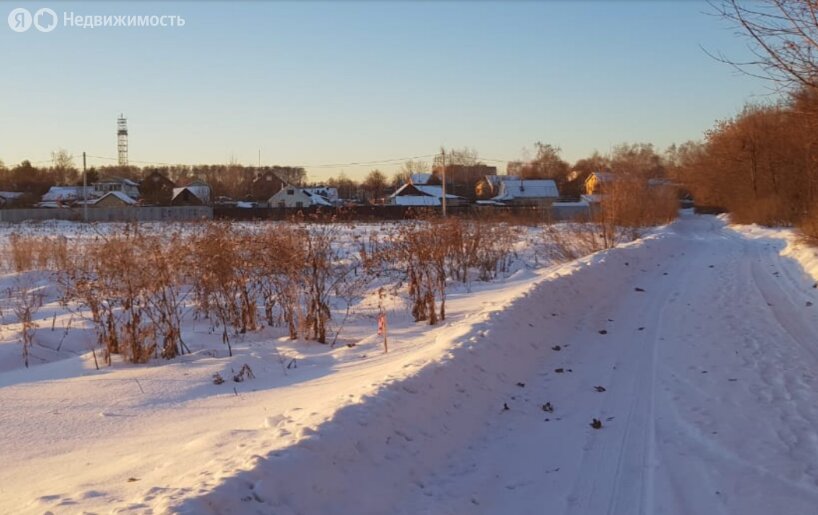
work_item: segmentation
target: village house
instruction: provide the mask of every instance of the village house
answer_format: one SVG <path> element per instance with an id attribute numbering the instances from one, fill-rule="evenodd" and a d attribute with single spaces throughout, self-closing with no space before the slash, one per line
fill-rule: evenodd
<path id="1" fill-rule="evenodd" d="M 251 186 L 251 191 L 250 196 L 251 200 L 261 201 L 265 201 L 285 187 L 286 183 L 272 170 L 265 170 L 254 177 Z"/>
<path id="2" fill-rule="evenodd" d="M 389 197 L 389 205 L 423 207 L 434 207 L 442 205 L 443 191 L 442 185 L 435 185 L 406 183 L 402 186 L 394 193 Z M 452 206 L 467 204 L 467 200 L 461 197 L 447 193 L 446 198 L 447 205 Z"/>
<path id="3" fill-rule="evenodd" d="M 4 192 L 0 191 L 0 209 L 14 207 L 14 205 L 20 201 L 24 194 L 19 192 Z"/>
<path id="4" fill-rule="evenodd" d="M 301 188 L 288 185 L 284 185 L 286 186 L 273 195 L 268 200 L 268 206 L 275 208 L 297 208 L 320 207 L 332 207 L 332 203 L 326 198 L 318 194 L 310 192 L 310 188 Z"/>
<path id="5" fill-rule="evenodd" d="M 498 194 L 492 200 L 503 204 L 544 207 L 550 206 L 553 202 L 559 198 L 559 193 L 555 181 L 548 179 L 538 179 L 536 180 L 506 180 L 500 182 Z"/>
<path id="6" fill-rule="evenodd" d="M 476 184 L 483 178 L 490 175 L 497 176 L 497 167 L 483 164 L 464 165 L 460 164 L 451 164 L 445 166 L 445 176 L 447 193 L 462 197 L 473 201 L 476 197 Z M 443 166 L 436 166 L 434 170 L 434 175 L 439 178 L 442 177 Z"/>
<path id="7" fill-rule="evenodd" d="M 334 187 L 318 186 L 313 187 L 308 187 L 303 189 L 312 194 L 318 195 L 328 200 L 331 204 L 335 205 L 339 204 L 341 200 L 339 196 L 338 189 Z"/>
<path id="8" fill-rule="evenodd" d="M 211 196 L 211 189 L 208 184 L 198 179 L 196 179 L 187 185 L 182 187 L 177 187 L 173 188 L 173 195 L 171 201 L 171 205 L 175 206 L 206 205 L 210 204 Z"/>
<path id="9" fill-rule="evenodd" d="M 606 184 L 610 184 L 615 181 L 616 177 L 612 172 L 601 172 L 597 171 L 589 174 L 584 183 L 585 195 L 600 195 Z"/>
<path id="10" fill-rule="evenodd" d="M 475 199 L 487 200 L 499 195 L 500 185 L 503 181 L 518 181 L 522 179 L 516 176 L 489 174 L 491 175 L 486 175 L 479 179 L 475 185 Z"/>
<path id="11" fill-rule="evenodd" d="M 119 208 L 136 206 L 139 203 L 131 197 L 120 191 L 112 191 L 93 201 L 88 204 L 95 208 Z"/>
<path id="12" fill-rule="evenodd" d="M 115 177 L 107 177 L 101 179 L 93 184 L 93 189 L 96 196 L 100 197 L 110 192 L 120 192 L 134 199 L 138 199 L 140 195 L 139 185 L 140 184 L 130 179 Z"/>
<path id="13" fill-rule="evenodd" d="M 585 194 L 581 195 L 582 200 L 591 204 L 599 204 L 606 192 L 606 188 L 611 188 L 613 184 L 620 180 L 614 173 L 608 172 L 594 172 L 586 178 L 584 185 L 585 189 Z M 651 178 L 647 179 L 635 177 L 625 180 L 636 185 L 640 184 L 648 189 L 652 195 L 657 195 L 669 193 L 674 195 L 678 194 L 678 185 L 667 179 L 663 178 Z"/>
<path id="14" fill-rule="evenodd" d="M 69 207 L 76 204 L 82 204 L 86 199 L 90 202 L 100 196 L 92 186 L 85 187 L 81 186 L 53 186 L 41 197 L 41 201 L 36 205 L 37 207 L 50 208 Z"/>
<path id="15" fill-rule="evenodd" d="M 175 185 L 171 180 L 157 170 L 155 170 L 144 178 L 139 187 L 140 194 L 145 204 L 162 205 L 169 205 L 173 198 L 173 192 Z"/>

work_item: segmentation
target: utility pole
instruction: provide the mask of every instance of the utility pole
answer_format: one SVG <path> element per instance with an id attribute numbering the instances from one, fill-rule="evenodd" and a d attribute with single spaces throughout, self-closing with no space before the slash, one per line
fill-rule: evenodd
<path id="1" fill-rule="evenodd" d="M 447 215 L 447 210 L 446 187 L 446 169 L 445 148 L 441 147 L 441 155 L 442 195 L 441 201 L 442 205 L 442 216 L 445 218 Z"/>
<path id="2" fill-rule="evenodd" d="M 87 193 L 87 177 L 86 156 L 86 152 L 83 152 L 83 214 L 84 222 L 88 223 L 88 216 Z"/>

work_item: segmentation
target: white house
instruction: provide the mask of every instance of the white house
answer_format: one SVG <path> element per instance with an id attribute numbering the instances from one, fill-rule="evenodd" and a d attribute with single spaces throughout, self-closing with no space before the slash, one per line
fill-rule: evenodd
<path id="1" fill-rule="evenodd" d="M 139 188 L 139 183 L 129 179 L 114 177 L 106 177 L 93 184 L 93 188 L 96 195 L 94 196 L 100 197 L 110 192 L 120 192 L 134 199 L 138 199 L 140 195 Z"/>
<path id="2" fill-rule="evenodd" d="M 394 205 L 405 206 L 428 207 L 441 206 L 443 195 L 442 186 L 438 185 L 426 185 L 407 183 L 402 186 L 389 197 L 389 204 Z M 462 197 L 446 193 L 446 197 L 447 205 L 460 205 L 466 202 Z"/>
<path id="3" fill-rule="evenodd" d="M 541 180 L 505 180 L 500 182 L 498 195 L 491 200 L 508 204 L 525 205 L 549 205 L 559 198 L 559 193 L 555 181 L 543 179 Z"/>
<path id="4" fill-rule="evenodd" d="M 323 196 L 311 192 L 309 188 L 302 188 L 286 185 L 268 200 L 269 207 L 278 208 L 296 208 L 319 207 L 332 207 L 332 203 Z"/>

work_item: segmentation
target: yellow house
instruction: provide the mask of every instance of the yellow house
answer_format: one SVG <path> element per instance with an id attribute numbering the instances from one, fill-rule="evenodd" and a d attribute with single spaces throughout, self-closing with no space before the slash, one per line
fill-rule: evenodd
<path id="1" fill-rule="evenodd" d="M 615 179 L 614 174 L 609 172 L 592 172 L 586 179 L 584 183 L 585 192 L 588 195 L 602 194 L 602 189 L 606 183 L 612 183 Z"/>

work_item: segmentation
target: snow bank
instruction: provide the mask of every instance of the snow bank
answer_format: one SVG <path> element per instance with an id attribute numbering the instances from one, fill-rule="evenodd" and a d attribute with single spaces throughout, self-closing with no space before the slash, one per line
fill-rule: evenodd
<path id="1" fill-rule="evenodd" d="M 775 228 L 765 227 L 754 224 L 752 225 L 734 225 L 730 228 L 737 233 L 749 239 L 768 239 L 770 245 L 776 245 L 781 256 L 794 260 L 800 265 L 804 272 L 805 276 L 814 281 L 818 281 L 818 248 L 804 240 L 796 229 L 786 228 Z"/>

